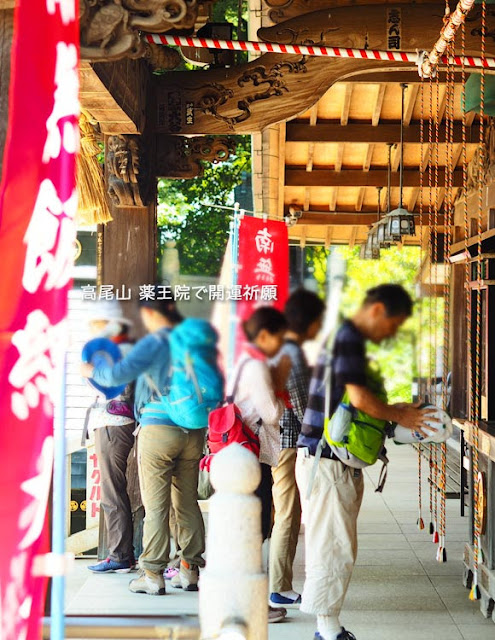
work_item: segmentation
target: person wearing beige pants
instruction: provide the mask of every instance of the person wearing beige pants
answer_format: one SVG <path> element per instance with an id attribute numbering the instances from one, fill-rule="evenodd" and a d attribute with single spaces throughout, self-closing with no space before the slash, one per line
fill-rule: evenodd
<path id="1" fill-rule="evenodd" d="M 295 557 L 301 521 L 301 507 L 299 493 L 295 479 L 296 449 L 289 448 L 281 451 L 278 465 L 272 468 L 273 484 L 272 490 L 273 500 L 276 516 L 272 532 L 270 551 L 270 565 L 269 570 L 271 587 L 269 591 L 278 593 L 290 591 L 292 587 L 293 573 L 293 563 Z"/>
<path id="2" fill-rule="evenodd" d="M 191 565 L 204 567 L 203 554 L 205 550 L 205 530 L 202 515 L 197 502 L 197 488 L 199 469 L 199 461 L 203 455 L 205 429 L 189 430 L 177 426 L 161 425 L 148 425 L 140 430 L 138 438 L 138 467 L 141 492 L 145 514 L 143 532 L 143 551 L 139 559 L 140 568 L 156 573 L 162 573 L 169 563 L 170 544 L 169 513 L 172 499 L 176 516 L 178 540 L 182 560 Z"/>
<path id="3" fill-rule="evenodd" d="M 291 369 L 286 388 L 290 401 L 290 407 L 285 410 L 280 422 L 281 431 L 279 460 L 277 466 L 272 468 L 273 485 L 272 492 L 275 515 L 270 547 L 269 565 L 270 587 L 270 605 L 276 607 L 298 605 L 301 600 L 301 595 L 293 590 L 293 566 L 301 523 L 301 508 L 295 473 L 296 457 L 296 446 L 307 403 L 310 371 L 302 346 L 305 341 L 314 339 L 321 326 L 323 312 L 325 307 L 323 301 L 314 293 L 300 288 L 292 293 L 284 308 L 288 329 L 285 335 L 285 343 L 280 352 L 281 356 L 288 356 L 291 361 Z"/>
<path id="4" fill-rule="evenodd" d="M 302 598 L 301 611 L 318 615 L 339 616 L 349 584 L 357 554 L 357 520 L 364 492 L 363 474 L 361 470 L 345 466 L 341 461 L 323 458 L 319 461 L 309 500 L 305 500 L 315 459 L 305 448 L 300 448 L 297 455 L 296 472 L 297 481 L 301 495 L 305 527 L 305 546 L 306 578 Z"/>
<path id="5" fill-rule="evenodd" d="M 306 569 L 306 580 L 302 596 L 301 611 L 316 614 L 317 630 L 314 640 L 356 640 L 355 635 L 342 626 L 339 616 L 349 584 L 357 553 L 357 520 L 363 496 L 363 471 L 346 465 L 339 458 L 346 453 L 337 447 L 328 445 L 324 436 L 325 420 L 334 414 L 346 391 L 353 407 L 373 417 L 392 422 L 399 422 L 408 428 L 421 431 L 426 424 L 428 411 L 406 403 L 391 405 L 385 403 L 374 394 L 367 376 L 366 340 L 377 344 L 395 335 L 399 328 L 412 313 L 412 300 L 404 287 L 394 284 L 384 284 L 368 290 L 361 306 L 352 318 L 344 321 L 336 333 L 331 345 L 324 346 L 312 373 L 307 406 L 297 444 L 296 476 L 301 495 L 305 525 Z"/>

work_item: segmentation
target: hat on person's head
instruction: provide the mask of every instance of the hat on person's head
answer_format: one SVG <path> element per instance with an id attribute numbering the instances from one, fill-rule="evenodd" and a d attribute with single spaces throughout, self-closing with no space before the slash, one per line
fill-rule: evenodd
<path id="1" fill-rule="evenodd" d="M 105 321 L 114 323 L 118 323 L 125 326 L 132 326 L 133 322 L 124 316 L 121 306 L 117 300 L 113 299 L 107 300 L 99 300 L 94 302 L 90 308 L 89 321 Z"/>

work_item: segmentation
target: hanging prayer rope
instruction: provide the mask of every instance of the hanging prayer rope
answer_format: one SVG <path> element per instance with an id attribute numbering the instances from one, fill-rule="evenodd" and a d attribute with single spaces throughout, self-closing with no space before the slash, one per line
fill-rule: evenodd
<path id="1" fill-rule="evenodd" d="M 448 13 L 446 13 L 447 18 L 444 27 L 441 32 L 440 37 L 435 44 L 430 54 L 425 53 L 422 61 L 419 66 L 419 74 L 425 77 L 431 77 L 436 75 L 436 69 L 440 61 L 444 60 L 443 56 L 449 44 L 453 41 L 460 26 L 464 25 L 465 17 L 474 5 L 475 0 L 461 0 L 454 11 L 451 15 L 447 4 Z"/>
<path id="2" fill-rule="evenodd" d="M 431 230 L 433 227 L 433 135 L 433 83 L 431 77 L 429 80 L 429 111 L 428 134 L 429 149 L 428 168 L 429 199 L 428 208 L 428 223 L 429 231 L 428 235 L 429 275 L 429 282 L 433 282 L 432 275 L 433 249 L 432 244 Z M 435 527 L 433 503 L 433 457 L 432 444 L 427 445 L 428 452 L 429 474 L 428 478 L 429 488 L 429 510 L 430 514 L 429 529 L 430 535 L 434 535 Z M 428 344 L 429 348 L 428 359 L 428 382 L 427 389 L 430 400 L 433 392 L 432 382 L 433 342 L 431 339 L 433 332 L 433 319 L 432 315 L 433 307 L 430 294 L 428 301 L 429 323 L 429 334 L 430 338 Z"/>
<path id="3" fill-rule="evenodd" d="M 471 401 L 474 414 L 472 418 L 473 429 L 472 462 L 472 472 L 471 479 L 474 491 L 474 560 L 473 583 L 470 595 L 470 600 L 476 600 L 480 598 L 478 574 L 480 555 L 480 517 L 478 501 L 479 493 L 478 477 L 479 463 L 478 455 L 479 449 L 479 422 L 481 415 L 480 390 L 481 366 L 482 294 L 482 225 L 484 186 L 485 181 L 484 168 L 485 149 L 484 130 L 485 83 L 484 68 L 481 73 L 480 88 L 480 115 L 479 148 L 478 183 L 478 205 L 477 228 L 478 238 L 476 268 L 476 279 L 475 342 L 475 369 L 474 396 Z M 485 52 L 486 18 L 486 2 L 483 0 L 482 4 L 481 45 L 481 56 L 483 59 Z"/>
<path id="4" fill-rule="evenodd" d="M 420 221 L 420 227 L 419 274 L 423 267 L 423 244 L 424 240 L 423 217 L 423 208 L 424 204 L 423 185 L 424 149 L 424 82 L 422 78 L 420 87 L 421 97 L 420 130 L 420 157 L 421 161 L 419 174 L 420 188 L 419 199 Z M 418 460 L 418 516 L 417 525 L 419 530 L 423 530 L 425 525 L 422 515 L 422 492 L 423 488 L 422 477 L 422 462 L 423 450 L 420 442 L 417 446 Z M 423 347 L 423 300 L 421 300 L 419 307 L 419 322 L 418 343 L 419 345 L 417 358 L 418 366 L 418 393 L 423 376 L 423 368 L 422 363 L 423 355 L 422 351 Z"/>
<path id="5" fill-rule="evenodd" d="M 438 74 L 435 83 L 435 142 L 434 147 L 435 151 L 434 174 L 434 210 L 433 233 L 433 248 L 432 252 L 433 268 L 433 283 L 438 283 L 438 220 L 440 191 L 439 184 L 439 127 L 441 115 L 440 110 L 440 88 Z M 431 390 L 430 400 L 433 404 L 438 405 L 437 382 L 438 329 L 438 297 L 435 289 L 433 292 L 433 316 L 434 320 L 433 343 L 433 355 L 431 375 Z M 431 479 L 433 487 L 433 495 L 434 499 L 433 510 L 433 520 L 434 524 L 433 541 L 435 544 L 439 542 L 439 536 L 438 527 L 439 523 L 438 514 L 438 485 L 439 487 L 438 449 L 436 445 L 429 444 L 432 451 L 433 475 Z"/>

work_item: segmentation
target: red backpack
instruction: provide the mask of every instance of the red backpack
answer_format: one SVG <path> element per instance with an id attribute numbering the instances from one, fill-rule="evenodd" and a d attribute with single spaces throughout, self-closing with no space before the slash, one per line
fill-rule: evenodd
<path id="1" fill-rule="evenodd" d="M 238 370 L 232 393 L 226 399 L 225 405 L 210 412 L 208 420 L 208 432 L 207 441 L 210 453 L 204 461 L 203 465 L 209 469 L 212 456 L 231 444 L 236 443 L 240 444 L 250 450 L 258 457 L 260 452 L 260 445 L 258 436 L 244 423 L 239 408 L 235 405 L 234 400 L 237 390 L 238 384 L 242 370 L 249 359 L 246 359 L 241 365 Z"/>

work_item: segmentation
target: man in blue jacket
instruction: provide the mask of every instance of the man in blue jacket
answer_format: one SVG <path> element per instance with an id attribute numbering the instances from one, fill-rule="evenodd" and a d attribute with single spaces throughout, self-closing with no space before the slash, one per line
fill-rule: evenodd
<path id="1" fill-rule="evenodd" d="M 153 595 L 165 595 L 165 588 L 163 573 L 169 561 L 170 545 L 169 514 L 172 492 L 178 525 L 181 554 L 181 587 L 189 591 L 198 590 L 199 567 L 204 566 L 205 534 L 204 523 L 197 501 L 197 490 L 199 461 L 203 454 L 205 429 L 190 430 L 173 424 L 156 392 L 163 393 L 169 379 L 170 361 L 169 332 L 183 320 L 172 299 L 140 300 L 140 316 L 149 334 L 140 340 L 126 357 L 112 367 L 106 366 L 95 368 L 88 364 L 82 365 L 82 374 L 105 386 L 117 386 L 136 379 L 135 404 L 136 419 L 141 427 L 138 438 L 138 467 L 141 493 L 145 512 L 143 535 L 143 552 L 139 559 L 141 574 L 128 585 L 132 592 Z"/>

